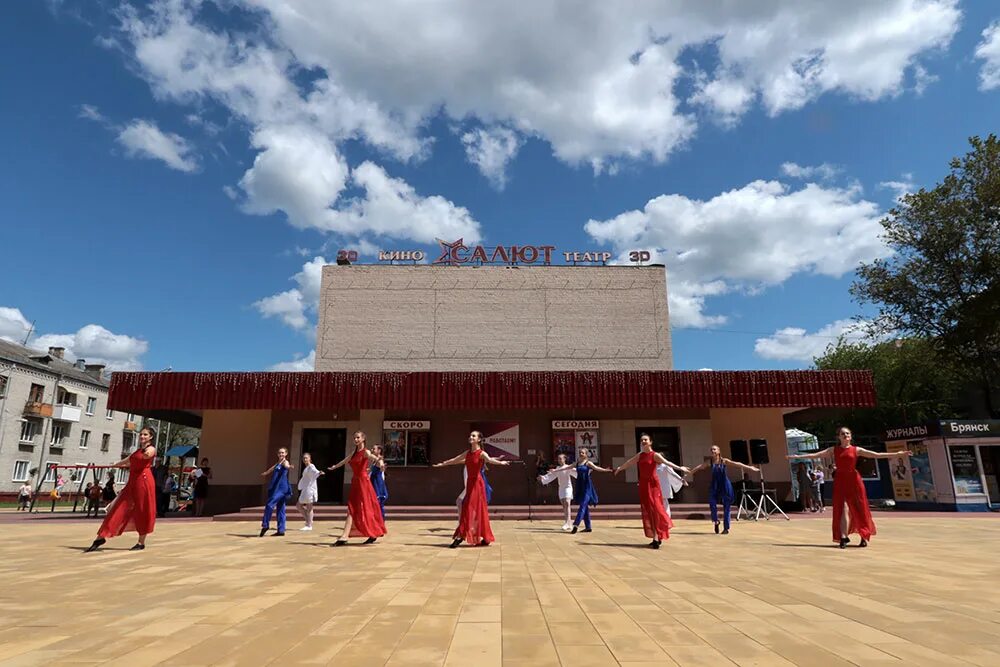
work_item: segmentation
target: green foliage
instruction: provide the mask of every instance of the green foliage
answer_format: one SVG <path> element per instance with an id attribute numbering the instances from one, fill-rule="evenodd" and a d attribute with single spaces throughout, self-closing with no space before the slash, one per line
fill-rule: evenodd
<path id="1" fill-rule="evenodd" d="M 925 340 L 939 360 L 948 360 L 953 367 L 969 375 L 985 393 L 989 412 L 996 413 L 989 399 L 1000 378 L 1000 140 L 994 135 L 970 138 L 971 152 L 950 162 L 951 173 L 935 188 L 905 195 L 882 222 L 884 239 L 895 254 L 861 266 L 851 292 L 858 301 L 879 307 L 878 329 Z"/>

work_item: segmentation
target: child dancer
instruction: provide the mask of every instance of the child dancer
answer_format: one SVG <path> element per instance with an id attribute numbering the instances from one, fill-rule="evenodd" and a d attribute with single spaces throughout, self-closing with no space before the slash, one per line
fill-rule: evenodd
<path id="1" fill-rule="evenodd" d="M 669 530 L 672 526 L 672 521 L 665 511 L 662 491 L 655 471 L 656 463 L 665 464 L 684 473 L 690 472 L 687 467 L 677 466 L 652 449 L 652 441 L 648 434 L 643 433 L 640 437 L 641 451 L 615 470 L 615 475 L 638 463 L 639 479 L 639 496 L 645 537 L 653 538 L 649 546 L 654 549 L 659 549 L 662 541 L 669 538 Z"/>
<path id="2" fill-rule="evenodd" d="M 681 488 L 687 484 L 683 477 L 667 464 L 659 463 L 656 467 L 656 474 L 660 483 L 662 494 L 663 492 L 664 506 L 668 517 L 671 517 L 670 501 Z"/>
<path id="3" fill-rule="evenodd" d="M 384 521 L 385 518 L 385 503 L 389 496 L 385 480 L 385 471 L 386 465 L 383 456 L 381 445 L 375 445 L 372 449 L 373 455 L 377 457 L 377 461 L 373 462 L 370 467 L 369 476 L 371 482 L 380 506 L 381 514 Z"/>
<path id="4" fill-rule="evenodd" d="M 274 536 L 284 536 L 286 523 L 286 504 L 291 495 L 291 489 L 288 479 L 289 471 L 292 467 L 287 459 L 287 449 L 282 447 L 277 451 L 278 461 L 270 468 L 261 474 L 262 478 L 270 475 L 268 487 L 268 499 L 264 509 L 259 537 L 263 537 L 269 529 L 272 516 L 277 509 L 277 530 Z"/>
<path id="5" fill-rule="evenodd" d="M 155 487 L 151 471 L 152 461 L 156 455 L 155 440 L 155 433 L 150 427 L 145 427 L 139 433 L 140 447 L 128 457 L 114 465 L 115 469 L 129 467 L 129 478 L 125 486 L 108 507 L 106 516 L 99 529 L 97 538 L 84 552 L 94 552 L 110 538 L 118 536 L 127 530 L 135 530 L 139 535 L 137 544 L 129 550 L 136 551 L 143 551 L 147 535 L 153 532 L 156 518 Z"/>
<path id="6" fill-rule="evenodd" d="M 318 470 L 311 460 L 311 454 L 305 452 L 302 456 L 303 470 L 298 484 L 299 496 L 297 503 L 297 508 L 304 517 L 305 525 L 299 530 L 308 531 L 313 530 L 314 504 L 318 502 L 318 478 L 326 473 Z"/>
<path id="7" fill-rule="evenodd" d="M 838 543 L 843 550 L 850 541 L 849 535 L 856 532 L 861 537 L 859 547 L 867 547 L 869 539 L 877 532 L 871 514 L 865 489 L 861 475 L 856 466 L 858 457 L 878 459 L 887 459 L 897 457 L 907 457 L 912 453 L 907 450 L 889 453 L 877 453 L 852 445 L 852 432 L 846 427 L 839 427 L 838 432 L 838 445 L 813 453 L 788 456 L 788 460 L 803 459 L 821 459 L 833 455 L 836 467 L 833 484 L 833 514 L 832 519 L 833 541 Z"/>
<path id="8" fill-rule="evenodd" d="M 592 532 L 590 513 L 590 507 L 598 505 L 599 499 L 591 478 L 591 471 L 614 472 L 610 469 L 598 466 L 589 459 L 590 450 L 582 447 L 578 453 L 579 459 L 575 467 L 576 478 L 575 493 L 578 504 L 578 511 L 573 524 L 572 533 L 576 534 L 582 520 L 585 526 L 583 532 Z"/>
<path id="9" fill-rule="evenodd" d="M 567 464 L 567 456 L 561 453 L 557 457 L 557 467 L 545 474 L 538 477 L 539 483 L 547 484 L 558 479 L 558 495 L 564 511 L 565 520 L 562 529 L 569 532 L 572 528 L 571 521 L 571 504 L 574 497 L 573 488 L 573 478 L 577 478 L 577 471 L 575 467 Z"/>
<path id="10" fill-rule="evenodd" d="M 380 506 L 368 472 L 369 463 L 376 463 L 379 459 L 366 448 L 366 433 L 359 431 L 354 434 L 355 452 L 327 470 L 334 470 L 349 463 L 352 471 L 352 480 L 348 503 L 348 511 L 342 535 L 333 546 L 345 546 L 350 536 L 363 536 L 367 538 L 364 544 L 371 544 L 387 533 Z"/>
<path id="11" fill-rule="evenodd" d="M 471 431 L 469 438 L 469 450 L 452 458 L 433 465 L 437 467 L 464 463 L 467 472 L 465 496 L 463 501 L 459 524 L 454 534 L 454 538 L 450 548 L 457 548 L 462 541 L 479 546 L 489 546 L 495 539 L 490 527 L 486 498 L 485 485 L 481 472 L 484 461 L 494 465 L 508 466 L 509 462 L 493 458 L 482 451 L 482 434 L 478 431 Z"/>
<path id="12" fill-rule="evenodd" d="M 710 450 L 710 459 L 700 464 L 691 470 L 689 474 L 693 476 L 697 471 L 710 466 L 712 471 L 709 499 L 710 510 L 715 532 L 719 534 L 719 523 L 717 505 L 720 500 L 723 504 L 723 534 L 730 534 L 730 515 L 731 507 L 734 497 L 734 490 L 727 474 L 726 465 L 733 465 L 743 470 L 754 472 L 760 472 L 759 468 L 741 463 L 722 457 L 720 448 L 714 444 Z"/>

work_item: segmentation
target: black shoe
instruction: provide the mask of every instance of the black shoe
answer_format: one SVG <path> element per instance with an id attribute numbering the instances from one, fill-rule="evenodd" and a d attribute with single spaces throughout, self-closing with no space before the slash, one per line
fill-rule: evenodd
<path id="1" fill-rule="evenodd" d="M 483 547 L 489 547 L 490 543 L 483 538 L 480 542 L 478 546 Z"/>
<path id="2" fill-rule="evenodd" d="M 377 538 L 373 537 L 369 537 L 363 544 L 367 545 L 375 543 Z"/>
<path id="3" fill-rule="evenodd" d="M 262 527 L 259 534 L 259 537 L 262 537 L 267 533 L 268 529 L 269 528 L 263 527 Z"/>
<path id="4" fill-rule="evenodd" d="M 727 528 L 722 531 L 722 534 L 729 534 L 730 532 L 731 531 Z"/>
<path id="5" fill-rule="evenodd" d="M 839 547 L 842 549 L 846 548 L 846 546 L 849 542 L 849 538 L 841 538 L 839 543 Z"/>
<path id="6" fill-rule="evenodd" d="M 137 544 L 130 548 L 130 551 L 139 551 L 144 550 L 145 547 L 144 544 Z"/>
<path id="7" fill-rule="evenodd" d="M 716 522 L 714 524 L 714 530 L 716 534 L 719 534 L 720 530 L 719 529 L 719 524 L 720 523 Z"/>
<path id="8" fill-rule="evenodd" d="M 276 532 L 273 536 L 277 537 L 281 537 L 285 535 L 285 533 L 283 532 Z"/>
<path id="9" fill-rule="evenodd" d="M 331 546 L 337 547 L 346 545 L 349 542 L 345 539 L 339 539 Z"/>
<path id="10" fill-rule="evenodd" d="M 651 542 L 650 547 L 654 549 L 659 549 L 660 547 L 661 542 L 657 540 L 655 540 Z"/>
<path id="11" fill-rule="evenodd" d="M 455 538 L 449 547 L 453 549 L 458 547 L 461 543 L 462 542 L 462 538 Z"/>
<path id="12" fill-rule="evenodd" d="M 571 534 L 577 534 L 578 530 L 578 526 L 576 526 L 574 525 L 572 529 Z"/>
<path id="13" fill-rule="evenodd" d="M 105 538 L 96 538 L 93 542 L 87 549 L 85 549 L 84 553 L 89 553 L 95 551 L 107 542 Z"/>
<path id="14" fill-rule="evenodd" d="M 590 533 L 593 532 L 591 528 L 585 528 L 582 532 L 586 533 Z"/>
<path id="15" fill-rule="evenodd" d="M 859 544 L 859 546 L 860 548 L 864 548 L 868 546 L 868 542 L 866 540 L 862 539 Z"/>

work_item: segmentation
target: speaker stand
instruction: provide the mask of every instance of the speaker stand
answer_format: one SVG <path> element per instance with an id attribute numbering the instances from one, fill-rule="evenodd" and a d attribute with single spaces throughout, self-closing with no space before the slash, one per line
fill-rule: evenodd
<path id="1" fill-rule="evenodd" d="M 763 471 L 761 468 L 760 477 L 760 482 L 761 496 L 757 506 L 755 521 L 759 519 L 763 515 L 766 520 L 770 520 L 772 514 L 776 512 L 782 515 L 788 522 L 791 519 L 784 513 L 773 499 L 768 496 L 765 490 L 765 485 Z"/>
<path id="2" fill-rule="evenodd" d="M 741 497 L 740 503 L 735 520 L 738 521 L 742 520 L 744 513 L 747 519 L 753 518 L 756 522 L 756 516 L 759 511 L 760 502 L 753 499 L 747 489 L 747 484 L 742 482 Z"/>

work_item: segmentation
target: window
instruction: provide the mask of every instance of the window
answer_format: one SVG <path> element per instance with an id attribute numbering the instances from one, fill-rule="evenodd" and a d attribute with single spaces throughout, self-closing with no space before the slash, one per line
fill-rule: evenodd
<path id="1" fill-rule="evenodd" d="M 2 398 L 6 395 L 6 391 L 8 383 L 8 378 L 5 376 L 0 376 L 0 398 Z"/>
<path id="2" fill-rule="evenodd" d="M 29 471 L 30 463 L 26 460 L 16 460 L 14 463 L 12 481 L 17 482 L 26 482 L 29 478 Z"/>
<path id="3" fill-rule="evenodd" d="M 57 461 L 47 461 L 45 467 L 45 476 L 42 482 L 51 482 L 55 480 L 55 476 L 53 473 L 53 469 L 49 467 L 60 463 Z"/>
<path id="4" fill-rule="evenodd" d="M 128 469 L 118 468 L 116 471 L 116 483 L 121 484 L 127 483 L 129 473 Z"/>
<path id="5" fill-rule="evenodd" d="M 131 413 L 130 413 L 126 415 L 126 417 L 125 421 L 134 424 L 136 421 L 135 415 Z"/>
<path id="6" fill-rule="evenodd" d="M 109 451 L 110 438 L 110 434 L 103 434 L 101 442 L 101 452 L 105 452 Z"/>
<path id="7" fill-rule="evenodd" d="M 87 403 L 86 414 L 89 416 L 93 416 L 96 409 L 97 399 L 93 397 L 87 397 Z"/>
<path id="8" fill-rule="evenodd" d="M 127 453 L 131 452 L 135 444 L 135 434 L 130 432 L 124 432 L 123 435 L 123 450 Z"/>
<path id="9" fill-rule="evenodd" d="M 57 403 L 61 405 L 77 406 L 77 394 L 67 389 L 59 387 Z"/>
<path id="10" fill-rule="evenodd" d="M 28 402 L 33 403 L 42 403 L 44 398 L 44 386 L 37 384 L 32 384 L 30 388 Z"/>
<path id="11" fill-rule="evenodd" d="M 111 420 L 114 418 L 114 411 L 109 409 L 106 413 L 106 419 Z"/>
<path id="12" fill-rule="evenodd" d="M 82 449 L 86 449 L 89 443 L 90 431 L 88 430 L 82 430 L 81 432 L 79 448 Z"/>
<path id="13" fill-rule="evenodd" d="M 50 442 L 50 447 L 62 448 L 66 433 L 68 429 L 63 423 L 52 422 Z"/>
<path id="14" fill-rule="evenodd" d="M 26 443 L 33 444 L 33 442 L 38 430 L 38 422 L 34 420 L 25 419 L 21 421 L 21 426 L 20 443 Z"/>

